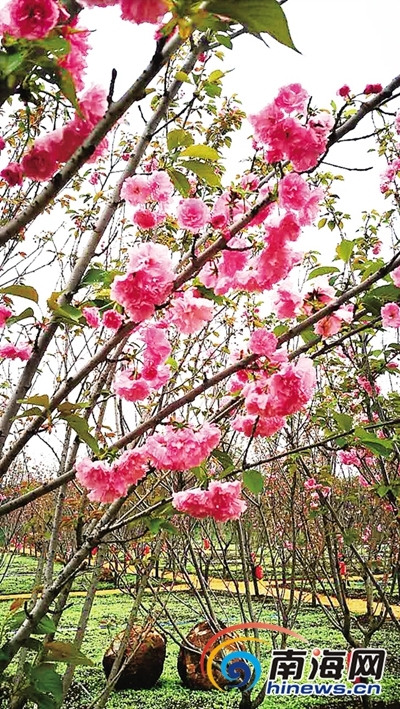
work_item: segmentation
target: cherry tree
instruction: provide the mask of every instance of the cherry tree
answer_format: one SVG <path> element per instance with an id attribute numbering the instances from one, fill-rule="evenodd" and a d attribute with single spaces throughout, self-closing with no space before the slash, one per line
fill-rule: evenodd
<path id="1" fill-rule="evenodd" d="M 217 62 L 240 34 L 268 35 L 295 50 L 281 5 L 275 0 L 210 0 L 204 3 L 185 1 L 89 0 L 63 3 L 56 0 L 19 0 L 9 3 L 1 12 L 0 95 L 3 104 L 0 243 L 3 248 L 0 321 L 3 330 L 0 351 L 4 373 L 0 431 L 0 472 L 4 486 L 0 515 L 4 518 L 41 502 L 51 510 L 43 588 L 14 620 L 0 654 L 2 673 L 17 654 L 25 656 L 39 627 L 54 635 L 57 625 L 48 614 L 57 603 L 56 619 L 61 617 L 73 580 L 96 550 L 108 542 L 129 543 L 124 531 L 138 525 L 159 535 L 145 578 L 146 582 L 177 513 L 221 523 L 239 520 L 249 507 L 248 497 L 269 484 L 265 463 L 337 440 L 345 450 L 352 435 L 356 445 L 390 459 L 392 467 L 379 474 L 377 493 L 395 509 L 397 443 L 388 434 L 398 422 L 390 397 L 367 407 L 367 422 L 355 422 L 345 406 L 310 417 L 319 397 L 342 400 L 340 366 L 346 346 L 356 348 L 349 359 L 359 389 L 377 395 L 375 376 L 379 368 L 389 369 L 390 360 L 374 353 L 376 337 L 383 332 L 384 342 L 400 324 L 400 257 L 396 239 L 400 118 L 391 110 L 400 82 L 398 75 L 385 87 L 372 83 L 353 92 L 344 85 L 328 111 L 297 82 L 284 87 L 254 115 L 247 116 L 236 97 L 223 96 L 224 71 Z M 82 7 L 120 5 L 122 21 L 154 24 L 156 32 L 146 67 L 121 98 L 115 99 L 115 71 L 108 86 L 85 86 L 85 69 L 91 30 L 80 22 Z M 333 188 L 341 176 L 326 170 L 327 153 L 367 123 L 367 138 L 387 162 L 380 187 L 390 205 L 384 213 L 366 212 L 359 238 L 347 239 L 345 220 Z M 317 228 L 337 236 L 336 265 L 321 265 L 315 253 L 304 254 L 296 244 L 303 233 Z M 223 157 L 245 120 L 252 135 L 247 164 L 236 176 L 228 176 Z M 51 455 L 51 473 L 24 490 L 12 484 L 18 468 L 26 478 L 37 451 Z M 46 643 L 32 665 L 18 701 L 39 700 L 36 678 L 46 654 Z M 77 523 L 64 548 L 65 567 L 57 574 L 53 565 L 64 537 L 60 533 L 71 508 Z M 329 504 L 326 481 L 303 469 L 316 506 Z M 131 131 L 129 109 L 138 102 L 147 115 L 141 135 Z M 393 236 L 379 256 L 379 232 Z M 341 431 L 321 437 L 329 422 Z M 276 451 L 260 458 L 261 442 Z M 15 536 L 10 523 L 7 543 Z"/>

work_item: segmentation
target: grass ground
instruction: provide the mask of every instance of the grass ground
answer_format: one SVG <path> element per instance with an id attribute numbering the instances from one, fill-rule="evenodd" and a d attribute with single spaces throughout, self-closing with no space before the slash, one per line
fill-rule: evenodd
<path id="1" fill-rule="evenodd" d="M 64 705 L 65 709 L 85 709 L 104 686 L 104 677 L 101 665 L 102 656 L 116 633 L 123 628 L 124 622 L 132 604 L 132 599 L 126 596 L 96 596 L 82 651 L 96 663 L 92 668 L 77 668 L 73 688 Z M 168 636 L 166 660 L 162 677 L 154 689 L 139 691 L 130 690 L 115 692 L 107 704 L 108 709 L 232 709 L 239 706 L 239 692 L 193 692 L 182 687 L 176 668 L 178 646 Z M 399 652 L 400 638 L 391 623 L 386 623 L 381 631 L 374 636 L 374 647 L 384 647 L 388 652 L 387 669 L 382 683 L 383 691 L 380 699 L 400 708 L 400 661 Z M 331 628 L 322 610 L 303 606 L 294 628 L 309 640 L 309 647 L 347 648 L 341 633 Z M 168 608 L 184 634 L 204 616 L 196 600 L 191 594 L 185 592 L 168 601 Z M 0 593 L 4 593 L 6 588 L 12 594 L 32 589 L 32 576 L 36 564 L 34 559 L 17 557 L 0 587 Z M 291 697 L 267 697 L 262 704 L 263 709 L 305 709 L 311 707 L 340 708 L 344 705 L 331 700 Z M 64 615 L 58 628 L 57 639 L 72 641 L 83 601 L 82 597 L 74 597 Z M 216 614 L 224 623 L 229 624 L 240 621 L 237 602 L 229 597 L 215 594 Z M 276 622 L 275 610 L 272 602 L 262 599 L 262 608 L 260 620 L 267 622 Z M 169 620 L 164 616 L 159 619 L 167 636 L 173 631 Z M 10 601 L 0 602 L 0 620 L 7 612 Z M 265 674 L 270 650 L 264 645 L 263 668 Z M 151 596 L 146 596 L 146 605 L 150 607 L 152 602 Z M 86 585 L 83 577 L 77 585 Z M 5 703 L 0 709 L 9 709 Z M 161 600 L 166 601 L 166 593 Z"/>

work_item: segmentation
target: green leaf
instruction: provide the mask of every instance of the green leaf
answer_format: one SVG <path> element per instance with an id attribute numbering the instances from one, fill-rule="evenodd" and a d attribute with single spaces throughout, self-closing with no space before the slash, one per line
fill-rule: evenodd
<path id="1" fill-rule="evenodd" d="M 328 218 L 324 217 L 319 220 L 317 225 L 318 229 L 320 229 L 324 227 L 327 222 L 327 219 Z"/>
<path id="2" fill-rule="evenodd" d="M 317 337 L 317 336 L 312 327 L 309 327 L 300 333 L 300 335 L 304 342 L 307 344 Z"/>
<path id="3" fill-rule="evenodd" d="M 213 290 L 202 285 L 198 284 L 196 284 L 196 290 L 205 298 L 209 299 L 213 301 L 219 305 L 221 305 L 224 303 L 224 299 L 223 296 L 222 296 L 215 294 Z"/>
<path id="4" fill-rule="evenodd" d="M 208 184 L 213 187 L 220 186 L 221 182 L 220 175 L 215 172 L 215 168 L 209 164 L 198 160 L 188 160 L 181 164 L 184 167 L 188 169 L 202 179 Z"/>
<path id="5" fill-rule="evenodd" d="M 355 246 L 355 242 L 343 239 L 336 248 L 336 252 L 339 258 L 346 263 L 349 261 Z"/>
<path id="6" fill-rule="evenodd" d="M 53 620 L 50 616 L 45 615 L 39 622 L 33 634 L 48 634 L 56 632 L 57 628 Z"/>
<path id="7" fill-rule="evenodd" d="M 75 84 L 71 74 L 68 70 L 62 67 L 58 67 L 58 85 L 61 91 L 64 95 L 78 111 L 80 114 L 80 107 L 78 102 L 76 93 Z"/>
<path id="8" fill-rule="evenodd" d="M 188 75 L 188 74 L 183 71 L 178 71 L 175 75 L 175 79 L 178 81 L 191 84 L 192 83 L 190 78 Z"/>
<path id="9" fill-rule="evenodd" d="M 182 146 L 188 147 L 194 144 L 194 140 L 190 132 L 183 129 L 175 129 L 168 132 L 167 143 L 168 150 L 172 150 Z"/>
<path id="10" fill-rule="evenodd" d="M 7 325 L 11 325 L 15 323 L 28 318 L 29 317 L 35 317 L 33 309 L 30 307 L 28 307 L 18 315 L 9 317 L 6 321 Z"/>
<path id="11" fill-rule="evenodd" d="M 206 482 L 208 478 L 207 473 L 204 467 L 202 466 L 197 466 L 195 467 L 190 469 L 190 473 L 194 474 L 197 480 L 202 483 Z"/>
<path id="12" fill-rule="evenodd" d="M 361 443 L 372 452 L 377 455 L 384 457 L 390 457 L 393 449 L 393 445 L 392 441 L 385 439 L 381 439 L 371 432 L 369 432 L 364 429 L 358 426 L 355 430 L 355 436 L 360 439 Z"/>
<path id="13" fill-rule="evenodd" d="M 224 77 L 225 73 L 223 71 L 219 70 L 214 70 L 209 76 L 207 80 L 207 81 L 211 83 L 215 82 L 219 82 L 222 77 Z"/>
<path id="14" fill-rule="evenodd" d="M 66 421 L 69 426 L 75 431 L 80 439 L 85 442 L 96 455 L 98 455 L 100 451 L 98 443 L 96 439 L 90 434 L 87 420 L 83 418 L 76 414 L 71 414 L 69 415 L 62 415 L 61 418 Z"/>
<path id="15" fill-rule="evenodd" d="M 191 187 L 189 182 L 186 176 L 181 172 L 170 167 L 167 171 L 175 187 L 183 197 L 188 197 L 190 193 Z"/>
<path id="16" fill-rule="evenodd" d="M 144 521 L 149 530 L 152 535 L 157 535 L 159 532 L 164 521 L 166 521 L 161 518 L 146 518 L 142 521 Z"/>
<path id="17" fill-rule="evenodd" d="M 46 662 L 66 662 L 71 665 L 92 666 L 94 665 L 93 661 L 82 653 L 72 642 L 52 641 L 44 644 L 44 648 L 49 652 L 46 656 Z"/>
<path id="18" fill-rule="evenodd" d="M 205 160 L 215 161 L 219 159 L 219 155 L 218 151 L 211 147 L 207 145 L 197 144 L 199 145 L 191 145 L 181 152 L 179 156 L 180 158 L 185 157 L 190 157 L 199 158 Z"/>
<path id="19" fill-rule="evenodd" d="M 18 400 L 18 403 L 23 403 L 32 404 L 37 406 L 41 406 L 45 408 L 49 408 L 50 401 L 49 397 L 46 393 L 45 395 L 36 395 L 29 397 L 25 399 Z"/>
<path id="20" fill-rule="evenodd" d="M 261 493 L 263 491 L 264 483 L 264 477 L 258 470 L 252 469 L 243 471 L 243 483 L 245 487 L 249 489 L 252 493 L 257 494 Z"/>
<path id="21" fill-rule="evenodd" d="M 59 704 L 62 700 L 63 692 L 61 678 L 54 669 L 52 665 L 48 663 L 42 663 L 33 667 L 30 674 L 30 678 L 31 682 L 38 692 L 45 694 L 49 693 Z"/>
<path id="22" fill-rule="evenodd" d="M 333 273 L 340 272 L 340 269 L 336 267 L 332 266 L 322 266 L 312 269 L 307 278 L 307 280 L 309 280 L 317 277 L 323 275 L 331 274 Z"/>
<path id="23" fill-rule="evenodd" d="M 382 498 L 386 496 L 387 492 L 390 490 L 390 486 L 382 485 L 378 485 L 375 489 L 375 490 L 378 495 L 378 496 Z"/>
<path id="24" fill-rule="evenodd" d="M 69 41 L 63 38 L 58 36 L 59 37 L 49 37 L 45 39 L 36 42 L 35 44 L 57 56 L 57 57 L 61 57 L 67 54 L 71 51 L 71 45 Z"/>
<path id="25" fill-rule="evenodd" d="M 26 417 L 33 416 L 38 416 L 42 414 L 44 410 L 36 406 L 35 407 L 31 407 L 23 412 L 14 417 L 16 419 L 15 420 Z"/>
<path id="26" fill-rule="evenodd" d="M 106 270 L 98 268 L 90 268 L 85 274 L 79 285 L 80 288 L 85 286 L 90 285 L 97 283 L 103 283 L 106 287 L 110 285 L 114 278 L 114 274 Z"/>
<path id="27" fill-rule="evenodd" d="M 378 298 L 384 302 L 389 302 L 396 301 L 400 299 L 400 289 L 393 284 L 386 284 L 388 285 L 380 286 L 370 291 L 369 291 L 368 295 L 372 297 Z"/>
<path id="28" fill-rule="evenodd" d="M 233 468 L 234 464 L 232 459 L 231 458 L 227 453 L 223 451 L 218 449 L 214 449 L 211 453 L 212 456 L 222 465 L 224 469 L 231 467 Z"/>
<path id="29" fill-rule="evenodd" d="M 172 357 L 170 356 L 165 360 L 165 364 L 170 366 L 174 371 L 178 371 L 179 370 L 179 366 L 178 362 Z"/>
<path id="30" fill-rule="evenodd" d="M 337 412 L 333 412 L 333 417 L 341 430 L 347 432 L 351 430 L 353 426 L 353 420 L 350 415 Z"/>
<path id="31" fill-rule="evenodd" d="M 29 52 L 18 52 L 11 54 L 9 54 L 3 51 L 0 51 L 0 76 L 4 78 L 12 74 L 22 65 L 26 58 Z"/>
<path id="32" fill-rule="evenodd" d="M 15 284 L 4 288 L 0 288 L 0 292 L 8 295 L 12 295 L 31 300 L 38 304 L 38 294 L 36 290 L 31 286 L 26 285 L 22 284 Z"/>
<path id="33" fill-rule="evenodd" d="M 39 652 L 42 648 L 43 647 L 43 643 L 39 640 L 35 638 L 31 637 L 29 637 L 24 641 L 23 646 L 35 652 Z"/>
<path id="34" fill-rule="evenodd" d="M 219 33 L 215 35 L 216 42 L 217 41 L 222 45 L 229 49 L 232 49 L 233 45 L 231 40 L 227 35 L 219 34 Z"/>
<path id="35" fill-rule="evenodd" d="M 241 24 L 253 33 L 267 33 L 279 42 L 297 51 L 290 34 L 286 16 L 277 0 L 210 0 L 207 6 L 207 10 L 215 14 L 227 17 Z"/>

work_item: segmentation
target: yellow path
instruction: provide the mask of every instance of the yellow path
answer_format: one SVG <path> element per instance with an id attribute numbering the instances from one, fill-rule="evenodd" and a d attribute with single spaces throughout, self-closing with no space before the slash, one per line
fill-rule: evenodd
<path id="1" fill-rule="evenodd" d="M 236 592 L 235 584 L 231 581 L 212 578 L 208 582 L 209 588 L 213 591 L 228 592 L 232 594 Z M 360 615 L 366 613 L 367 608 L 366 601 L 359 599 L 346 599 L 350 612 Z M 338 607 L 339 604 L 336 598 L 330 597 L 324 594 L 317 594 L 319 603 L 327 607 Z M 20 594 L 8 594 L 0 595 L 0 601 L 11 601 L 15 599 L 29 599 L 32 595 L 28 593 L 22 593 Z M 101 589 L 96 591 L 96 596 L 102 597 L 123 595 L 123 592 L 118 589 Z M 269 589 L 262 581 L 258 581 L 260 595 L 272 597 L 277 597 L 276 589 Z M 311 603 L 312 597 L 310 592 L 301 592 L 296 589 L 295 594 L 296 600 L 301 596 L 301 600 L 307 603 Z M 181 581 L 175 586 L 174 590 L 179 592 L 191 590 L 191 585 Z M 190 581 L 194 588 L 201 590 L 200 583 L 195 575 L 189 574 Z M 400 605 L 391 605 L 393 615 L 400 620 Z M 86 597 L 86 591 L 71 591 L 70 597 Z M 238 582 L 237 587 L 240 594 L 245 594 L 245 586 L 244 582 Z M 290 591 L 279 589 L 280 594 L 287 601 L 290 597 Z M 172 580 L 172 575 L 165 575 L 163 579 L 169 587 Z M 376 603 L 374 609 L 376 615 L 380 612 L 382 607 L 382 603 Z M 134 573 L 135 569 L 133 567 L 128 570 Z M 182 577 L 182 574 L 177 574 L 176 577 Z"/>

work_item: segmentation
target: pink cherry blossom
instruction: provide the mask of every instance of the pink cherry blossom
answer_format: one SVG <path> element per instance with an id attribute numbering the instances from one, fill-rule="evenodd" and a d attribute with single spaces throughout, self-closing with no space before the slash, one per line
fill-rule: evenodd
<path id="1" fill-rule="evenodd" d="M 310 187 L 304 178 L 298 174 L 293 172 L 288 174 L 279 182 L 278 192 L 280 205 L 288 210 L 293 209 L 298 211 L 302 209 L 310 197 Z"/>
<path id="2" fill-rule="evenodd" d="M 135 175 L 126 179 L 123 184 L 121 191 L 121 198 L 133 205 L 144 204 L 151 194 L 151 189 L 148 176 L 139 175 Z"/>
<path id="3" fill-rule="evenodd" d="M 256 330 L 250 335 L 249 348 L 252 353 L 270 357 L 276 350 L 278 341 L 275 335 L 264 328 L 261 328 Z"/>
<path id="4" fill-rule="evenodd" d="M 77 91 L 81 91 L 84 86 L 83 77 L 86 73 L 87 63 L 86 58 L 90 49 L 89 38 L 90 34 L 89 30 L 79 26 L 78 18 L 76 18 L 69 23 L 61 26 L 61 31 L 62 35 L 70 44 L 71 49 L 67 55 L 58 60 L 58 65 L 69 71 L 72 77 Z"/>
<path id="5" fill-rule="evenodd" d="M 297 113 L 305 113 L 307 103 L 309 96 L 306 90 L 298 83 L 294 83 L 283 87 L 281 87 L 275 100 L 276 106 L 288 113 L 296 112 Z"/>
<path id="6" fill-rule="evenodd" d="M 241 432 L 246 436 L 249 437 L 253 436 L 270 437 L 283 428 L 285 424 L 285 417 L 274 416 L 266 417 L 258 415 L 238 415 L 232 422 L 232 426 L 236 431 Z"/>
<path id="7" fill-rule="evenodd" d="M 12 314 L 12 310 L 10 309 L 6 306 L 2 304 L 0 304 L 0 328 L 5 326 L 7 320 Z"/>
<path id="8" fill-rule="evenodd" d="M 134 213 L 133 220 L 136 225 L 145 230 L 154 228 L 157 224 L 157 217 L 156 213 L 148 209 L 143 208 L 139 209 Z"/>
<path id="9" fill-rule="evenodd" d="M 184 334 L 191 334 L 198 331 L 208 322 L 212 319 L 214 311 L 214 303 L 208 299 L 196 296 L 196 289 L 190 288 L 183 293 L 176 296 L 173 300 L 169 312 L 172 321 L 180 332 Z"/>
<path id="10" fill-rule="evenodd" d="M 86 320 L 89 326 L 93 328 L 99 328 L 101 320 L 100 319 L 100 315 L 99 311 L 97 307 L 85 307 L 82 309 L 82 313 Z"/>
<path id="11" fill-rule="evenodd" d="M 154 171 L 149 177 L 149 185 L 151 198 L 160 204 L 165 205 L 169 204 L 173 195 L 174 187 L 172 182 L 167 172 L 163 171 Z"/>
<path id="12" fill-rule="evenodd" d="M 115 475 L 120 477 L 123 480 L 126 487 L 135 484 L 147 474 L 148 466 L 148 458 L 144 447 L 140 447 L 136 448 L 130 449 L 123 453 L 114 465 L 115 469 Z"/>
<path id="13" fill-rule="evenodd" d="M 398 267 L 392 271 L 391 275 L 395 286 L 400 288 L 400 266 Z"/>
<path id="14" fill-rule="evenodd" d="M 115 310 L 107 310 L 103 315 L 102 322 L 105 327 L 110 330 L 118 330 L 121 325 L 123 321 L 123 317 L 120 313 Z"/>
<path id="15" fill-rule="evenodd" d="M 112 502 L 126 493 L 126 484 L 123 478 L 114 474 L 109 464 L 104 461 L 92 461 L 87 457 L 76 463 L 76 476 L 78 481 L 85 487 L 90 490 L 89 495 L 89 500 L 100 502 L 104 504 Z"/>
<path id="16" fill-rule="evenodd" d="M 0 136 L 0 153 L 6 146 L 6 142 L 2 136 Z"/>
<path id="17" fill-rule="evenodd" d="M 381 308 L 381 312 L 382 322 L 383 327 L 387 327 L 400 328 L 400 308 L 396 303 L 392 302 L 387 304 Z"/>
<path id="18" fill-rule="evenodd" d="M 36 140 L 32 148 L 22 157 L 21 166 L 24 175 L 33 180 L 38 181 L 47 181 L 54 175 L 58 168 L 58 163 L 53 151 L 51 142 L 47 135 Z"/>
<path id="19" fill-rule="evenodd" d="M 155 433 L 148 437 L 145 444 L 146 450 L 150 458 L 158 469 L 187 470 L 200 465 L 218 444 L 221 436 L 220 430 L 213 424 L 205 423 L 197 432 L 190 427 L 178 428 L 171 425 L 164 427 L 163 433 Z"/>
<path id="20" fill-rule="evenodd" d="M 273 303 L 277 317 L 282 318 L 291 318 L 300 314 L 303 299 L 300 293 L 295 289 L 293 285 L 288 282 L 283 282 L 277 286 L 274 297 Z"/>
<path id="21" fill-rule="evenodd" d="M 56 0 L 12 0 L 3 11 L 8 16 L 7 21 L 9 24 L 9 31 L 14 37 L 28 39 L 41 39 L 47 36 L 52 29 L 56 26 L 58 20 L 60 8 Z"/>
<path id="22" fill-rule="evenodd" d="M 380 93 L 383 89 L 382 85 L 379 83 L 375 83 L 377 84 L 367 84 L 363 92 L 365 94 L 363 95 L 368 95 L 378 93 Z"/>
<path id="23" fill-rule="evenodd" d="M 0 176 L 7 182 L 7 184 L 11 187 L 18 185 L 22 185 L 23 181 L 23 172 L 21 167 L 19 163 L 10 163 L 0 172 Z"/>
<path id="24" fill-rule="evenodd" d="M 24 343 L 20 345 L 12 345 L 11 342 L 0 346 L 0 357 L 3 357 L 7 359 L 19 359 L 23 361 L 29 360 L 32 354 L 32 346 L 28 343 Z"/>
<path id="25" fill-rule="evenodd" d="M 260 178 L 254 173 L 250 172 L 242 176 L 240 183 L 242 188 L 247 190 L 252 191 L 256 190 L 260 182 Z"/>
<path id="26" fill-rule="evenodd" d="M 218 522 L 225 522 L 229 520 L 237 519 L 243 514 L 247 507 L 246 502 L 240 497 L 241 489 L 241 483 L 238 481 L 233 482 L 211 481 L 208 491 L 197 488 L 190 490 L 181 491 L 173 494 L 173 505 L 177 510 L 198 518 L 203 518 L 207 516 L 211 516 Z"/>
<path id="27" fill-rule="evenodd" d="M 311 359 L 301 356 L 296 364 L 290 363 L 283 365 L 280 371 L 272 375 L 269 381 L 268 388 L 268 396 L 269 402 L 268 407 L 271 413 L 276 416 L 286 416 L 301 410 L 309 401 L 313 393 L 316 383 L 316 375 Z"/>
<path id="28" fill-rule="evenodd" d="M 133 321 L 140 322 L 147 319 L 153 315 L 156 305 L 162 304 L 170 294 L 175 276 L 173 271 L 170 251 L 165 245 L 148 242 L 133 247 L 130 252 L 130 258 L 127 275 L 123 276 L 117 276 L 114 280 L 111 287 L 111 298 L 124 307 L 128 315 Z"/>
<path id="29" fill-rule="evenodd" d="M 209 510 L 209 515 L 218 522 L 224 522 L 237 519 L 245 512 L 247 505 L 245 501 L 240 497 L 241 491 L 241 484 L 239 481 L 227 482 L 216 480 L 210 483 L 207 493 L 207 506 Z"/>
<path id="30" fill-rule="evenodd" d="M 140 376 L 138 378 L 132 370 L 126 369 L 116 374 L 113 387 L 116 394 L 125 400 L 132 402 L 144 400 L 146 398 L 150 395 L 150 387 L 148 382 Z"/>
<path id="31" fill-rule="evenodd" d="M 145 357 L 145 364 L 151 362 L 157 366 L 166 360 L 166 359 L 171 353 L 171 347 L 164 328 L 153 324 L 143 327 L 141 337 L 146 344 Z"/>
<path id="32" fill-rule="evenodd" d="M 351 90 L 349 86 L 345 84 L 337 90 L 337 95 L 341 96 L 341 97 L 345 98 L 349 97 Z"/>
<path id="33" fill-rule="evenodd" d="M 177 218 L 178 224 L 181 228 L 186 229 L 192 232 L 196 232 L 203 228 L 210 220 L 210 211 L 206 204 L 199 198 L 188 198 L 180 201 L 177 211 Z"/>
<path id="34" fill-rule="evenodd" d="M 169 9 L 166 0 L 119 0 L 120 2 L 122 13 L 122 19 L 131 21 L 137 24 L 145 23 L 158 24 Z"/>

